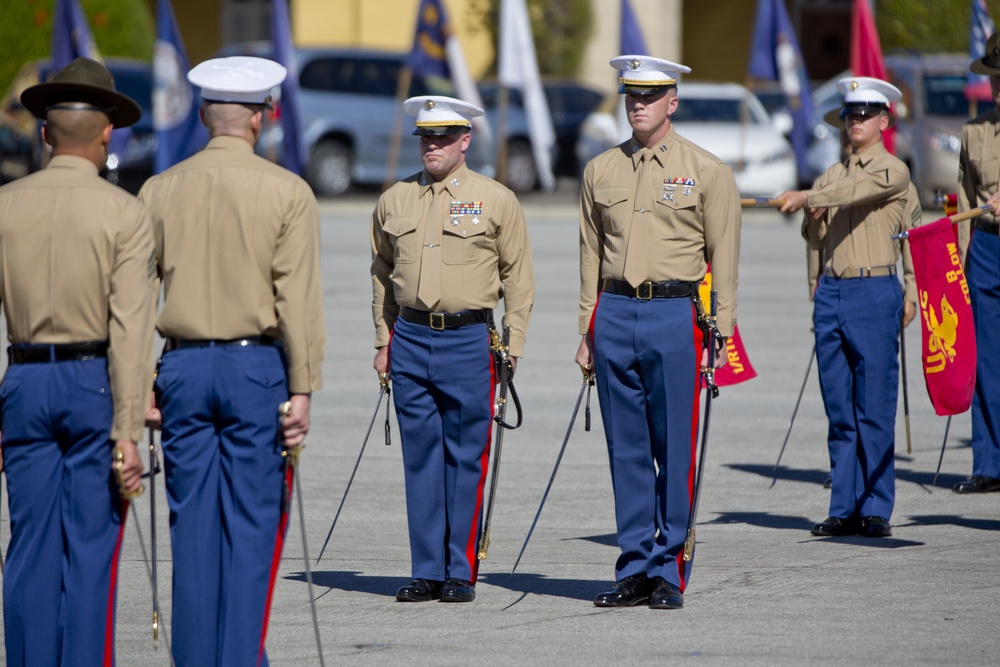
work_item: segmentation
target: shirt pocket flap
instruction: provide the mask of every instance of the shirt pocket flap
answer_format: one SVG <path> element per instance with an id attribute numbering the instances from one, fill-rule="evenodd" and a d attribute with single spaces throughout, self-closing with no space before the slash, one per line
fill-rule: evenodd
<path id="1" fill-rule="evenodd" d="M 596 188 L 594 192 L 594 202 L 605 207 L 609 207 L 619 203 L 627 201 L 629 193 L 629 187 L 625 186 L 610 186 L 608 187 Z"/>
<path id="2" fill-rule="evenodd" d="M 444 222 L 443 229 L 443 233 L 464 238 L 468 238 L 486 233 L 488 226 L 482 219 L 474 219 L 468 216 L 462 216 L 456 221 L 448 220 Z"/>
<path id="3" fill-rule="evenodd" d="M 417 228 L 420 218 L 418 217 L 391 217 L 386 219 L 383 225 L 383 229 L 386 234 L 393 236 L 397 238 L 413 231 Z"/>
<path id="4" fill-rule="evenodd" d="M 701 192 L 701 187 L 693 185 L 675 184 L 664 183 L 656 201 L 660 204 L 676 210 L 696 208 L 700 200 Z"/>

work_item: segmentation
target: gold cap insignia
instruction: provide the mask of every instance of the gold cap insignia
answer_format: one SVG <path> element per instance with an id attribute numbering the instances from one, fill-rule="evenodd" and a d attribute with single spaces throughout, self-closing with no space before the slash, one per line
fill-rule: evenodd
<path id="1" fill-rule="evenodd" d="M 425 110 L 430 110 L 434 109 L 436 105 L 434 101 L 432 100 L 426 100 L 424 106 Z"/>
<path id="2" fill-rule="evenodd" d="M 637 59 L 632 59 L 629 63 L 629 65 L 630 69 L 635 70 L 639 69 L 641 62 Z"/>
<path id="3" fill-rule="evenodd" d="M 855 80 L 851 82 L 849 89 L 852 91 L 856 90 L 859 86 L 859 82 Z"/>

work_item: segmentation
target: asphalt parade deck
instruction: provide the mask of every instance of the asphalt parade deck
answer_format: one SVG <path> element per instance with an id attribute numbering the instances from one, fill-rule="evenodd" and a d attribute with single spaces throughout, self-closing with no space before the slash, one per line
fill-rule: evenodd
<path id="1" fill-rule="evenodd" d="M 396 603 L 395 589 L 409 581 L 410 569 L 398 427 L 393 417 L 391 447 L 383 444 L 384 403 L 325 557 L 313 570 L 325 664 L 488 665 L 543 664 L 635 664 L 654 661 L 691 664 L 939 664 L 996 665 L 1000 652 L 1000 494 L 960 497 L 949 489 L 971 471 L 968 414 L 953 419 L 938 485 L 931 486 L 946 425 L 927 400 L 919 361 L 920 334 L 917 322 L 906 331 L 913 452 L 907 455 L 901 395 L 897 427 L 897 498 L 891 539 L 814 538 L 809 527 L 826 517 L 828 509 L 826 427 L 814 366 L 773 488 L 771 475 L 812 351 L 811 312 L 805 281 L 805 251 L 797 226 L 772 211 L 747 211 L 744 216 L 739 298 L 739 325 L 758 378 L 723 390 L 713 409 L 694 569 L 682 611 L 595 608 L 592 597 L 611 586 L 617 553 L 610 477 L 596 393 L 592 400 L 593 430 L 585 432 L 583 408 L 534 535 L 515 573 L 513 566 L 551 472 L 582 378 L 575 364 L 578 278 L 577 213 L 573 192 L 555 194 L 523 197 L 534 252 L 537 294 L 525 355 L 515 379 L 525 411 L 525 426 L 506 435 L 491 543 L 473 604 Z M 374 198 L 371 194 L 322 203 L 322 264 L 328 338 L 324 390 L 314 396 L 312 426 L 302 468 L 309 546 L 315 560 L 351 472 L 379 391 L 372 361 L 368 229 Z M 159 593 L 162 611 L 159 651 L 153 651 L 148 568 L 135 526 L 128 526 L 120 572 L 117 637 L 118 665 L 169 665 L 170 557 L 166 502 L 161 478 L 158 482 Z M 305 580 L 298 515 L 294 512 L 275 594 L 267 643 L 272 666 L 319 665 Z M 143 537 L 149 539 L 149 491 L 134 504 Z M 0 536 L 10 542 L 6 497 Z"/>

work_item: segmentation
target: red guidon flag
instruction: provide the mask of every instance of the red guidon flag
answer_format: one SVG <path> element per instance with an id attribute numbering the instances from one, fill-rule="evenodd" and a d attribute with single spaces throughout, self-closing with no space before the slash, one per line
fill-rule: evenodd
<path id="1" fill-rule="evenodd" d="M 917 286 L 922 325 L 922 362 L 929 396 L 937 414 L 942 416 L 959 414 L 969 409 L 974 392 L 976 375 L 976 344 L 968 283 L 961 263 L 951 219 L 943 218 L 933 223 L 910 230 L 908 236 Z"/>
<path id="2" fill-rule="evenodd" d="M 750 361 L 741 338 L 737 325 L 733 334 L 729 339 L 726 352 L 727 364 L 715 373 L 716 384 L 721 387 L 738 384 L 755 378 L 757 373 Z M 703 304 L 709 305 L 712 280 L 711 273 L 711 266 L 699 287 L 699 295 Z"/>

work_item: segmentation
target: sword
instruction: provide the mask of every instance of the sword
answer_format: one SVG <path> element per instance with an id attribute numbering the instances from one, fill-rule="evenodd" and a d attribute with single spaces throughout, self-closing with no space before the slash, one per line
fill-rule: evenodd
<path id="1" fill-rule="evenodd" d="M 505 423 L 508 390 L 510 382 L 511 361 L 509 355 L 509 347 L 510 331 L 509 326 L 504 326 L 501 340 L 494 328 L 490 328 L 491 347 L 494 354 L 495 362 L 499 369 L 500 380 L 498 394 L 494 408 L 494 420 L 496 424 L 494 454 L 492 458 L 492 467 L 488 503 L 482 526 L 477 557 L 481 561 L 486 559 L 489 547 L 490 529 L 497 488 L 504 430 L 511 427 Z M 520 425 L 520 411 L 518 411 L 518 425 Z"/>
<path id="2" fill-rule="evenodd" d="M 568 442 L 586 389 L 589 409 L 589 390 L 594 384 L 594 376 L 590 370 L 581 366 L 581 370 L 583 374 L 583 379 L 578 397 L 575 403 L 563 442 L 558 453 L 557 458 L 539 506 L 516 561 L 512 569 L 513 574 L 526 548 L 536 526 L 564 454 Z M 586 431 L 590 430 L 589 410 L 587 410 Z"/>
<path id="3" fill-rule="evenodd" d="M 717 329 L 715 319 L 717 311 L 717 292 L 712 290 L 710 296 L 710 309 L 709 314 L 705 314 L 702 305 L 700 309 L 699 317 L 705 329 L 707 340 L 707 354 L 708 366 L 702 370 L 706 383 L 706 391 L 701 439 L 701 444 L 691 513 L 688 524 L 687 535 L 684 545 L 683 556 L 683 561 L 691 561 L 695 544 L 695 527 L 705 463 L 711 413 L 712 402 L 718 395 L 718 388 L 715 382 L 714 366 L 717 342 L 722 338 Z"/>
<path id="4" fill-rule="evenodd" d="M 789 426 L 783 443 L 779 452 L 779 455 L 775 464 L 773 474 L 773 478 L 769 488 L 773 488 L 777 480 L 777 474 L 779 465 L 789 439 L 804 392 L 816 353 L 816 346 L 814 342 L 814 346 L 810 356 L 805 375 L 791 418 Z"/>
<path id="5" fill-rule="evenodd" d="M 156 455 L 156 446 L 154 429 L 150 426 L 148 430 L 149 440 L 149 460 L 150 470 L 149 474 L 150 492 L 151 557 L 152 614 L 152 622 L 154 650 L 158 650 L 159 618 L 159 613 L 157 575 L 157 541 L 156 518 L 156 500 L 155 477 L 158 470 L 158 461 Z M 138 524 L 138 517 L 135 522 Z"/>
<path id="6" fill-rule="evenodd" d="M 936 471 L 932 482 L 932 486 L 935 486 L 939 475 L 950 428 L 952 417 L 950 414 L 947 419 L 945 431 Z"/>
<path id="7" fill-rule="evenodd" d="M 362 443 L 360 451 L 334 518 L 316 562 L 319 563 L 328 544 L 345 502 L 362 458 L 382 401 L 383 397 L 391 393 L 387 374 L 379 374 L 380 389 L 375 408 Z M 387 402 L 385 429 L 386 445 L 390 445 L 390 431 Z"/>
<path id="8" fill-rule="evenodd" d="M 902 371 L 901 375 L 904 410 L 904 415 L 907 451 L 907 455 L 912 453 L 909 403 L 906 361 L 905 329 L 901 321 L 900 336 L 899 334 L 900 346 L 900 360 Z"/>
<path id="9" fill-rule="evenodd" d="M 319 655 L 319 663 L 321 667 L 325 667 L 313 586 L 313 581 L 309 555 L 299 465 L 299 458 L 305 445 L 303 444 L 298 446 L 284 449 L 282 453 L 286 458 L 286 465 L 292 469 L 293 477 L 292 485 L 295 490 L 300 522 L 300 528 L 302 537 L 303 559 L 305 567 L 307 584 L 315 636 Z M 285 401 L 279 407 L 279 412 L 282 417 L 288 414 L 291 410 L 291 402 Z"/>

